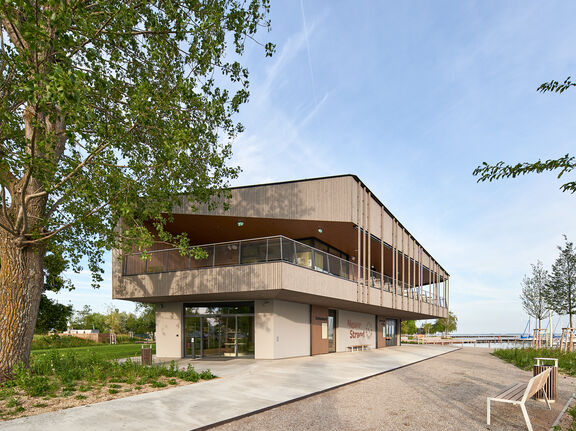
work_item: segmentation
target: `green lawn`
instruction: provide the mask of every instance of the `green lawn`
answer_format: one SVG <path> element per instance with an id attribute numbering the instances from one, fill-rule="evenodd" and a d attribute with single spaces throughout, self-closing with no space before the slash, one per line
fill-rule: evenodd
<path id="1" fill-rule="evenodd" d="M 52 349 L 35 350 L 30 353 L 32 358 L 47 354 L 52 351 L 57 351 L 60 353 L 68 352 L 77 354 L 80 357 L 85 358 L 95 355 L 104 360 L 134 357 L 136 353 L 139 357 L 142 344 L 118 344 L 114 345 L 108 344 L 98 344 L 89 346 Z M 153 353 L 155 353 L 155 345 L 152 343 Z"/>

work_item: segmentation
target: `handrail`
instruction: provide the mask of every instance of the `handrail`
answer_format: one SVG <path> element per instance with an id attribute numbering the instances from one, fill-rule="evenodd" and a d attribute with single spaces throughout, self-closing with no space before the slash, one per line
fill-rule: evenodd
<path id="1" fill-rule="evenodd" d="M 182 256 L 177 248 L 173 248 L 132 253 L 124 256 L 123 267 L 122 271 L 123 275 L 138 275 L 223 266 L 240 265 L 278 261 L 286 262 L 330 275 L 356 282 L 358 278 L 358 264 L 281 235 L 276 236 L 262 237 L 193 246 L 190 248 L 200 248 L 207 251 L 208 255 L 205 259 L 196 259 L 189 256 Z M 397 294 L 417 299 L 429 303 L 445 304 L 444 297 L 434 298 L 429 293 L 423 290 L 417 293 L 418 286 L 414 286 L 400 280 L 396 280 Z M 369 285 L 374 288 L 393 292 L 394 284 L 392 278 L 370 269 L 368 275 Z M 142 254 L 150 255 L 148 259 L 141 259 Z"/>

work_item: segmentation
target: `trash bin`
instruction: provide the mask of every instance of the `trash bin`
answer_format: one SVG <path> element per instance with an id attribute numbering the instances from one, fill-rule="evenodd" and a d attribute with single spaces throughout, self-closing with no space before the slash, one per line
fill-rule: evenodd
<path id="1" fill-rule="evenodd" d="M 152 347 L 153 346 L 149 345 L 148 346 L 142 345 L 141 350 L 141 361 L 142 365 L 152 365 Z"/>
<path id="2" fill-rule="evenodd" d="M 533 377 L 542 372 L 547 368 L 554 367 L 548 378 L 545 388 L 537 392 L 532 399 L 545 401 L 543 390 L 546 390 L 546 394 L 549 402 L 553 402 L 557 399 L 558 391 L 558 358 L 535 358 L 537 362 L 533 369 Z M 549 362 L 554 362 L 554 365 L 544 365 L 543 363 L 544 361 Z"/>

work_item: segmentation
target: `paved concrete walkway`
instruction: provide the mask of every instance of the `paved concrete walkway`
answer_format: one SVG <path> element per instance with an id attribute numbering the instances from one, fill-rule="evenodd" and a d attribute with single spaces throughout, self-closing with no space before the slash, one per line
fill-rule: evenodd
<path id="1" fill-rule="evenodd" d="M 220 379 L 106 402 L 28 417 L 0 423 L 0 429 L 24 431 L 37 430 L 45 431 L 90 430 L 161 430 L 187 431 L 227 420 L 325 390 L 418 362 L 455 350 L 453 347 L 424 345 L 405 345 L 386 349 L 277 360 L 240 360 L 217 362 L 199 362 L 197 369 L 210 368 Z"/>

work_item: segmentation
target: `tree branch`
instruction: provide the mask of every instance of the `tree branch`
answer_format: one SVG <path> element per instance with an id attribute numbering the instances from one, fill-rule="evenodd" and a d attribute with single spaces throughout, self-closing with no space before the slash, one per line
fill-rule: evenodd
<path id="1" fill-rule="evenodd" d="M 473 171 L 473 176 L 479 176 L 477 182 L 481 182 L 497 180 L 504 178 L 514 178 L 521 175 L 525 175 L 529 173 L 541 173 L 547 171 L 561 170 L 557 175 L 558 178 L 562 177 L 565 173 L 570 172 L 576 168 L 576 157 L 567 154 L 559 159 L 550 159 L 543 162 L 539 160 L 533 163 L 526 162 L 513 165 L 507 165 L 501 161 L 494 165 L 490 165 L 485 162 Z M 561 186 L 562 191 L 569 191 L 572 193 L 576 192 L 576 182 L 569 182 Z"/>
<path id="2" fill-rule="evenodd" d="M 57 190 L 74 176 L 75 176 L 77 172 L 84 168 L 92 159 L 102 152 L 106 148 L 111 145 L 111 141 L 100 146 L 82 162 L 78 165 L 65 177 L 57 184 L 50 189 L 50 190 L 32 194 L 26 197 L 26 201 L 28 202 L 33 199 L 44 197 L 53 192 Z M 138 123 L 134 123 L 131 127 L 126 133 L 130 133 L 134 130 Z"/>
<path id="3" fill-rule="evenodd" d="M 89 37 L 68 56 L 71 58 L 75 55 L 87 45 L 97 38 L 101 34 L 105 31 L 105 29 L 116 16 L 120 13 L 121 9 L 118 9 L 117 11 L 108 17 L 108 18 L 92 37 Z M 135 5 L 134 10 L 140 8 L 143 4 L 142 2 Z"/>
<path id="4" fill-rule="evenodd" d="M 6 189 L 3 185 L 2 188 L 2 194 L 1 192 L 2 200 L 2 214 L 5 221 L 8 225 L 7 227 L 3 224 L 0 226 L 9 233 L 14 236 L 16 235 L 16 231 L 14 230 L 14 226 L 11 220 L 7 211 L 6 190 Z"/>
<path id="5" fill-rule="evenodd" d="M 576 82 L 572 82 L 570 75 L 562 84 L 557 81 L 553 80 L 547 83 L 543 83 L 538 87 L 537 91 L 544 93 L 549 91 L 551 92 L 562 93 L 571 87 L 576 86 Z"/>

